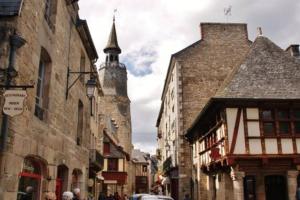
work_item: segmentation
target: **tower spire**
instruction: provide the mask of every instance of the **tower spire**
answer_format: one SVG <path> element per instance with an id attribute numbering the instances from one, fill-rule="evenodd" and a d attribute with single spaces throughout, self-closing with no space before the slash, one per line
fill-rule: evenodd
<path id="1" fill-rule="evenodd" d="M 116 10 L 115 8 L 113 18 L 113 22 L 111 30 L 109 37 L 108 42 L 105 48 L 104 49 L 104 53 L 108 54 L 112 54 L 117 55 L 121 53 L 121 50 L 118 44 L 117 36 L 116 32 L 115 23 L 115 14 Z"/>

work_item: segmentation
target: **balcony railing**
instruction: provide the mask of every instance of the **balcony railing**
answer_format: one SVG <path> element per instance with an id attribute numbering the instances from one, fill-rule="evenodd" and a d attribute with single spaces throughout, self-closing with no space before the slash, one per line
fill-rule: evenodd
<path id="1" fill-rule="evenodd" d="M 104 157 L 95 149 L 90 149 L 89 158 L 90 163 L 90 167 L 95 169 L 95 171 L 99 171 L 103 169 L 104 161 Z"/>
<path id="2" fill-rule="evenodd" d="M 169 157 L 163 162 L 163 172 L 166 173 L 171 170 L 172 166 L 172 159 L 173 158 Z"/>

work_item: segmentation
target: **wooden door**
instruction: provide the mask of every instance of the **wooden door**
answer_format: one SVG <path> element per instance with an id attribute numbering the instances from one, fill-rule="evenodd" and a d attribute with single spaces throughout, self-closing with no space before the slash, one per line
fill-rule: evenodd
<path id="1" fill-rule="evenodd" d="M 287 189 L 286 181 L 286 177 L 279 175 L 270 175 L 265 177 L 265 192 L 266 200 L 288 200 Z"/>

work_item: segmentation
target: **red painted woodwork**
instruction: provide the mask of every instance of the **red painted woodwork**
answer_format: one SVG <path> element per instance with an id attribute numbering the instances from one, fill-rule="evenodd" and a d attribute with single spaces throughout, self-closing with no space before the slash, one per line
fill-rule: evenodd
<path id="1" fill-rule="evenodd" d="M 110 143 L 104 143 L 104 146 L 103 151 L 104 155 L 110 154 Z"/>
<path id="2" fill-rule="evenodd" d="M 57 178 L 56 181 L 56 189 L 55 193 L 56 193 L 57 200 L 62 200 L 62 182 L 63 184 L 62 179 Z"/>
<path id="3" fill-rule="evenodd" d="M 220 149 L 216 147 L 212 148 L 211 151 L 210 156 L 213 161 L 217 160 L 221 158 Z"/>
<path id="4" fill-rule="evenodd" d="M 242 109 L 240 108 L 238 108 L 238 110 L 236 118 L 234 130 L 233 135 L 232 142 L 230 148 L 230 154 L 233 154 L 235 148 L 238 132 L 240 122 L 241 114 Z"/>
<path id="5" fill-rule="evenodd" d="M 102 172 L 102 176 L 103 176 L 105 180 L 116 180 L 118 184 L 125 184 L 127 179 L 127 173 L 125 172 Z"/>

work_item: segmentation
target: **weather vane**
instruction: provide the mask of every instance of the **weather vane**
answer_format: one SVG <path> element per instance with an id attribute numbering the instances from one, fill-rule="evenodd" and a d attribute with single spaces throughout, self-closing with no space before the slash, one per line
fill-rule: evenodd
<path id="1" fill-rule="evenodd" d="M 224 8 L 224 15 L 226 16 L 226 20 L 228 23 L 228 17 L 231 16 L 231 12 L 232 6 L 230 5 L 229 4 L 228 8 Z"/>
<path id="2" fill-rule="evenodd" d="M 113 17 L 113 22 L 115 22 L 115 15 L 117 11 L 117 9 L 113 9 L 115 10 L 112 12 L 114 12 Z"/>

